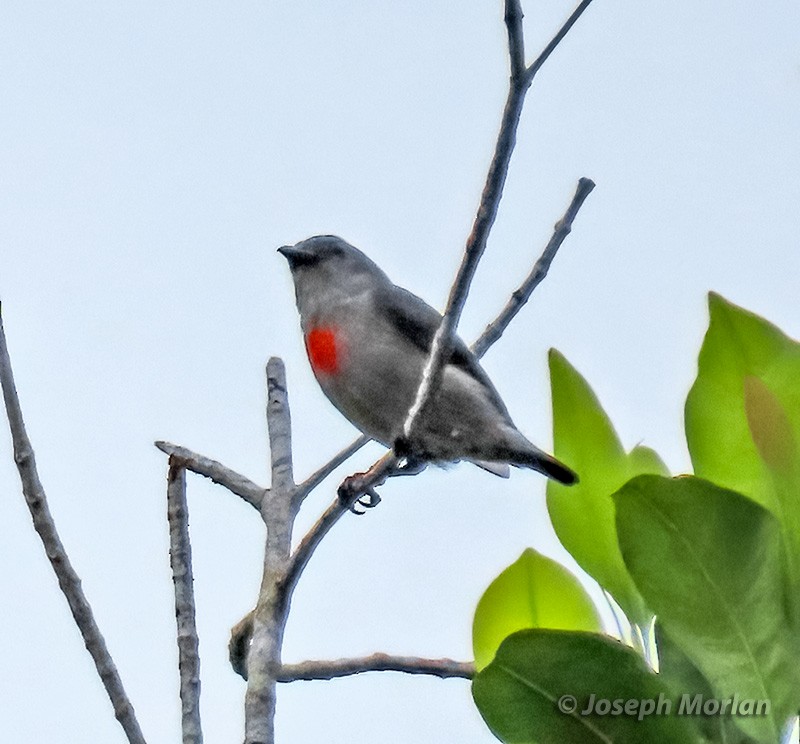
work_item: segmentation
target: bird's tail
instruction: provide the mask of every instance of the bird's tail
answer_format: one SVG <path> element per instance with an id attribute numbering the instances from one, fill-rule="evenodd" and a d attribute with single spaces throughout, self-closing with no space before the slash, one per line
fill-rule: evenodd
<path id="1" fill-rule="evenodd" d="M 555 458 L 542 451 L 534 448 L 530 450 L 514 452 L 509 461 L 513 465 L 535 470 L 560 483 L 566 485 L 576 484 L 579 480 L 578 476 L 575 472 Z"/>

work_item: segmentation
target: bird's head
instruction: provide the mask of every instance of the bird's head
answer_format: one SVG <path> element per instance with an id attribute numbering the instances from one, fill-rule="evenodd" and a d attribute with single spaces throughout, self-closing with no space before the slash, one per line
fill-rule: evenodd
<path id="1" fill-rule="evenodd" d="M 364 292 L 373 290 L 389 281 L 382 270 L 362 252 L 337 236 L 322 235 L 311 237 L 292 246 L 283 246 L 277 250 L 287 259 L 295 286 L 298 308 L 301 315 L 348 300 Z"/>

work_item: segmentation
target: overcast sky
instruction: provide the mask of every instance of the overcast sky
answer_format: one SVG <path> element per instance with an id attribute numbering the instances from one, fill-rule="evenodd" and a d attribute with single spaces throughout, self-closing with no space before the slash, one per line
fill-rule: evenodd
<path id="1" fill-rule="evenodd" d="M 275 248 L 317 233 L 337 233 L 374 257 L 395 280 L 442 308 L 474 216 L 505 96 L 507 69 L 501 2 L 361 1 L 98 2 L 91 0 L 4 0 L 0 10 L 0 298 L 22 405 L 52 510 L 151 744 L 179 741 L 176 653 L 165 517 L 165 458 L 151 443 L 164 438 L 187 446 L 267 484 L 264 366 L 270 354 L 285 358 L 293 413 L 296 472 L 301 478 L 354 438 L 355 432 L 320 393 L 305 360 L 287 267 Z M 800 336 L 800 6 L 795 2 L 596 0 L 538 76 L 525 108 L 503 205 L 459 328 L 468 342 L 476 337 L 531 266 L 583 175 L 597 183 L 546 281 L 485 362 L 518 425 L 537 445 L 552 445 L 546 351 L 554 345 L 589 379 L 629 448 L 641 441 L 657 450 L 676 474 L 690 467 L 682 432 L 682 409 L 707 321 L 706 292 L 712 289 Z M 464 465 L 390 483 L 374 513 L 343 519 L 319 548 L 296 593 L 284 648 L 286 661 L 391 652 L 469 659 L 473 606 L 494 576 L 530 545 L 575 568 L 548 526 L 542 476 L 516 471 L 508 482 Z M 124 742 L 29 521 L 13 464 L 8 432 L 0 428 L 0 737 L 5 741 Z M 297 683 L 281 688 L 277 726 L 279 744 L 375 742 L 413 744 L 491 743 L 463 681 L 374 674 L 328 683 Z M 253 510 L 223 490 L 191 476 L 189 491 L 201 647 L 204 725 L 209 744 L 241 740 L 244 685 L 225 661 L 229 629 L 256 601 L 264 533 Z M 530 60 L 574 7 L 570 2 L 524 2 Z M 337 482 L 381 453 L 373 446 L 345 466 L 309 499 L 297 523 L 300 536 L 332 499 Z"/>

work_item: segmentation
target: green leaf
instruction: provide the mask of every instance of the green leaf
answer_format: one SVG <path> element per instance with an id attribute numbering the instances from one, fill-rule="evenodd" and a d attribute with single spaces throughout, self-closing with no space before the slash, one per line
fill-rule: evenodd
<path id="1" fill-rule="evenodd" d="M 686 693 L 692 695 L 699 694 L 706 698 L 713 696 L 713 691 L 710 684 L 700 671 L 675 643 L 666 632 L 660 622 L 656 621 L 654 628 L 655 639 L 658 652 L 659 674 L 675 693 L 682 694 Z"/>
<path id="2" fill-rule="evenodd" d="M 800 345 L 764 319 L 729 302 L 715 293 L 709 293 L 710 322 L 699 356 L 697 377 L 688 395 L 685 408 L 686 436 L 696 474 L 749 496 L 766 506 L 771 507 L 772 498 L 764 478 L 764 464 L 750 430 L 745 399 L 745 378 L 758 378 L 785 411 L 794 412 L 792 424 L 796 432 L 800 423 Z M 758 393 L 751 389 L 751 410 L 758 419 Z"/>
<path id="3" fill-rule="evenodd" d="M 771 513 L 747 497 L 694 477 L 670 479 L 646 474 L 630 481 L 615 496 L 620 545 L 626 564 L 648 606 L 654 610 L 664 631 L 709 682 L 717 699 L 733 698 L 771 701 L 769 715 L 733 717 L 738 727 L 760 742 L 779 742 L 781 728 L 800 702 L 800 678 L 796 664 L 797 644 L 788 619 L 779 526 Z"/>
<path id="4" fill-rule="evenodd" d="M 568 488 L 549 480 L 547 487 L 547 504 L 552 523 L 561 542 L 582 568 L 612 595 L 631 621 L 645 626 L 651 617 L 626 568 L 619 550 L 614 516 L 615 508 L 611 495 L 631 478 L 640 473 L 669 473 L 653 449 L 637 446 L 627 455 L 614 429 L 595 395 L 585 380 L 558 351 L 551 349 L 549 355 L 554 421 L 554 447 L 556 456 L 578 472 L 581 482 Z"/>
<path id="5" fill-rule="evenodd" d="M 602 630 L 600 619 L 592 601 L 576 578 L 565 568 L 555 561 L 529 548 L 524 551 L 518 560 L 505 569 L 489 586 L 478 603 L 473 624 L 473 645 L 476 667 L 480 670 L 490 663 L 502 641 L 516 631 L 527 628 L 542 628 L 595 631 Z"/>
<path id="6" fill-rule="evenodd" d="M 787 552 L 787 562 L 795 593 L 800 587 L 800 402 L 800 345 L 764 319 L 730 303 L 712 292 L 709 296 L 710 322 L 699 356 L 698 375 L 687 398 L 685 409 L 686 435 L 696 475 L 747 495 L 772 511 L 780 521 Z"/>
<path id="7" fill-rule="evenodd" d="M 677 708 L 667 688 L 632 649 L 611 638 L 591 633 L 537 629 L 517 632 L 502 643 L 493 662 L 474 677 L 472 689 L 474 700 L 487 725 L 500 740 L 509 744 L 689 744 L 700 739 L 689 719 L 666 714 L 669 708 L 674 715 Z M 615 714 L 597 715 L 597 700 L 614 701 L 635 701 L 627 714 L 624 709 Z M 652 701 L 653 709 L 646 715 L 645 704 L 637 701 Z M 568 710 L 569 700 L 566 695 L 575 700 L 575 710 Z M 581 714 L 589 708 L 594 694 L 594 703 L 589 714 Z"/>
<path id="8" fill-rule="evenodd" d="M 714 699 L 714 693 L 709 682 L 692 662 L 671 639 L 658 621 L 654 627 L 659 663 L 659 676 L 670 688 L 678 699 L 685 694 L 691 699 L 700 694 L 702 700 Z M 699 729 L 708 740 L 722 744 L 751 744 L 755 741 L 744 734 L 735 727 L 728 716 L 697 716 L 694 720 Z"/>

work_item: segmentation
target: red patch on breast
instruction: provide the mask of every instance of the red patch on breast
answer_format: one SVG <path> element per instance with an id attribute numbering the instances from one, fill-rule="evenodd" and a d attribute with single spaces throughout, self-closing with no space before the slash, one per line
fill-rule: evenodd
<path id="1" fill-rule="evenodd" d="M 337 340 L 334 328 L 319 326 L 309 330 L 305 340 L 308 356 L 312 367 L 315 373 L 334 374 L 339 370 L 339 358 L 341 350 L 337 344 Z"/>

